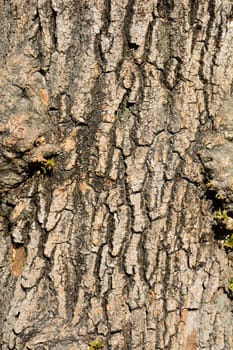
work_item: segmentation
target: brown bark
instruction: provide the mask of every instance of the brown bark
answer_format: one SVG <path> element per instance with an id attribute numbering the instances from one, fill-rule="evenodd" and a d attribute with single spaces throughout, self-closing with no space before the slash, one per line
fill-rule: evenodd
<path id="1" fill-rule="evenodd" d="M 222 224 L 213 230 L 213 211 L 219 208 L 230 211 L 232 200 L 232 143 L 233 99 L 232 95 L 233 41 L 232 2 L 228 0 L 173 1 L 97 0 L 37 0 L 1 0 L 0 79 L 1 92 L 0 151 L 1 224 L 0 269 L 0 299 L 1 349 L 60 350 L 89 349 L 89 341 L 103 343 L 104 349 L 182 349 L 186 350 L 197 349 L 229 350 L 233 348 L 232 329 L 232 302 L 228 279 L 233 276 L 231 249 L 224 248 L 224 240 L 229 232 Z M 202 165 L 210 176 L 217 198 L 207 199 Z"/>

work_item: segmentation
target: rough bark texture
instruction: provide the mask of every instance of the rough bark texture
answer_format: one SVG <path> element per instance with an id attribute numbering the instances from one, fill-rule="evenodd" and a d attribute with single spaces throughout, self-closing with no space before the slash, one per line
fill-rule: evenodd
<path id="1" fill-rule="evenodd" d="M 0 54 L 1 119 L 0 128 L 0 181 L 1 195 L 0 298 L 1 350 L 82 350 L 103 344 L 105 349 L 173 349 L 196 349 L 233 350 L 232 303 L 228 279 L 233 276 L 232 252 L 224 247 L 225 232 L 223 226 L 213 230 L 213 209 L 231 208 L 233 187 L 233 107 L 232 84 L 233 62 L 232 0 L 146 0 L 72 0 L 0 0 L 1 25 Z M 207 199 L 204 181 L 206 174 L 211 178 L 218 201 Z M 201 163 L 207 173 L 201 174 Z"/>

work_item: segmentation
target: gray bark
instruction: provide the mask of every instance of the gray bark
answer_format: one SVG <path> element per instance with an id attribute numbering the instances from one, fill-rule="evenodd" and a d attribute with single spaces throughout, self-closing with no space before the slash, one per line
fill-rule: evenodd
<path id="1" fill-rule="evenodd" d="M 60 0 L 1 0 L 0 79 L 1 94 L 0 113 L 0 185 L 1 193 L 0 298 L 1 350 L 81 350 L 97 348 L 102 342 L 105 349 L 233 350 L 232 294 L 229 289 L 229 278 L 233 277 L 232 250 L 224 247 L 224 241 L 231 231 L 227 225 L 214 226 L 214 210 L 223 209 L 230 213 L 233 184 L 232 154 L 233 108 L 232 83 L 233 61 L 233 10 L 231 0 L 174 1 L 170 0 L 94 0 L 90 1 Z M 209 199 L 205 184 L 210 177 L 215 196 Z"/>

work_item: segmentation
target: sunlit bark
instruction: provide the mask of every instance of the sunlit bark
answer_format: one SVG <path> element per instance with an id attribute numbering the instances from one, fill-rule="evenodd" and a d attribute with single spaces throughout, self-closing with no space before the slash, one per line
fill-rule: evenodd
<path id="1" fill-rule="evenodd" d="M 214 235 L 212 202 L 207 199 L 202 166 L 218 179 L 216 192 L 222 189 L 231 203 L 231 153 L 233 110 L 232 88 L 233 50 L 232 2 L 228 0 L 173 1 L 99 0 L 88 1 L 32 0 L 1 0 L 0 79 L 0 182 L 1 196 L 0 295 L 1 349 L 6 350 L 86 350 L 90 341 L 103 343 L 104 349 L 187 350 L 198 349 L 233 350 L 232 327 L 232 303 L 228 281 L 233 275 L 231 250 L 224 247 L 224 239 Z"/>

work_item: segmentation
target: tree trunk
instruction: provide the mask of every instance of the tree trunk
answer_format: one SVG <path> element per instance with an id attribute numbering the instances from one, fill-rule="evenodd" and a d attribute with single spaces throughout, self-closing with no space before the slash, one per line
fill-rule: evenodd
<path id="1" fill-rule="evenodd" d="M 155 0 L 140 1 L 132 0 L 65 0 L 1 0 L 0 79 L 1 94 L 0 147 L 1 228 L 0 265 L 1 277 L 0 281 L 1 349 L 51 350 L 122 349 L 186 349 L 233 350 L 232 290 L 228 280 L 233 276 L 232 249 L 225 245 L 232 231 L 230 226 L 233 194 L 233 107 L 232 84 L 233 60 L 233 13 L 231 0 L 195 0 L 191 1 Z"/>

